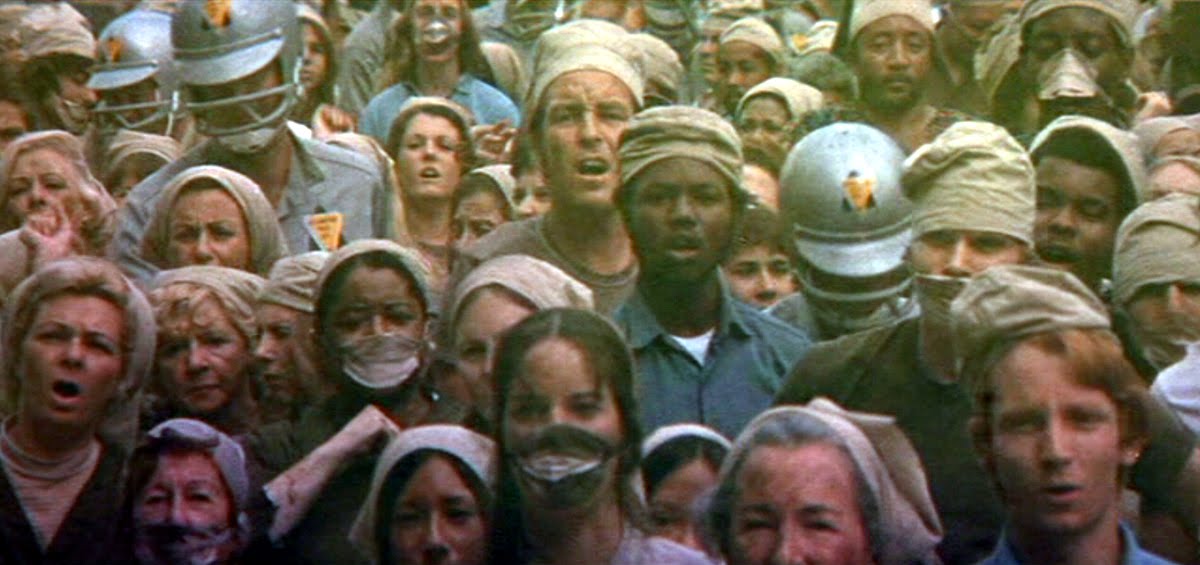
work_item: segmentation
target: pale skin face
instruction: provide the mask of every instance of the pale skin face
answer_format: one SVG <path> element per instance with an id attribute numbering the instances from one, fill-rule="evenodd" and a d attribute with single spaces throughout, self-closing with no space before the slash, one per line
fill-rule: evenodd
<path id="1" fill-rule="evenodd" d="M 865 521 L 858 503 L 858 485 L 853 472 L 853 464 L 839 448 L 825 443 L 812 443 L 798 447 L 765 446 L 756 448 L 748 455 L 737 478 L 737 492 L 732 523 L 732 555 L 728 556 L 730 565 L 769 565 L 784 563 L 868 565 L 873 563 Z"/>
<path id="2" fill-rule="evenodd" d="M 1116 533 L 1121 491 L 1120 468 L 1136 462 L 1139 446 L 1122 442 L 1120 420 L 1116 404 L 1101 390 L 1082 386 L 1075 381 L 1072 370 L 1061 357 L 1051 355 L 1026 342 L 1017 346 L 1000 363 L 991 377 L 996 395 L 993 415 L 989 423 L 992 437 L 987 456 L 1008 508 L 1010 520 L 1018 535 L 1034 540 L 1060 536 L 1082 536 L 1102 528 Z"/>
<path id="3" fill-rule="evenodd" d="M 455 246 L 459 249 L 463 249 L 494 230 L 500 225 L 506 223 L 505 210 L 506 204 L 500 195 L 492 191 L 477 191 L 469 196 L 458 201 L 453 218 L 453 229 L 455 240 Z"/>
<path id="4" fill-rule="evenodd" d="M 305 389 L 305 377 L 318 377 L 308 333 L 312 323 L 312 315 L 301 311 L 270 303 L 260 303 L 256 310 L 260 337 L 253 354 L 259 365 L 259 374 L 268 390 L 267 396 L 273 403 L 288 404 L 297 402 L 310 391 Z"/>
<path id="5" fill-rule="evenodd" d="M 1154 353 L 1146 355 L 1152 363 L 1161 369 L 1181 360 L 1185 354 L 1185 343 L 1200 340 L 1200 286 L 1181 282 L 1176 283 L 1147 285 L 1139 290 L 1124 308 L 1133 322 L 1130 328 L 1137 342 L 1144 350 L 1151 349 Z"/>
<path id="6" fill-rule="evenodd" d="M 119 207 L 123 204 L 128 194 L 134 186 L 166 164 L 162 158 L 149 154 L 138 154 L 123 160 L 117 168 L 110 172 L 105 182 L 105 186 Z"/>
<path id="7" fill-rule="evenodd" d="M 467 396 L 475 406 L 486 411 L 491 410 L 493 385 L 490 378 L 484 379 L 491 371 L 491 356 L 498 337 L 506 331 L 534 313 L 535 309 L 529 304 L 507 291 L 493 287 L 485 287 L 474 292 L 460 312 L 454 331 L 454 350 L 459 374 L 466 381 Z"/>
<path id="8" fill-rule="evenodd" d="M 1182 163 L 1175 162 L 1163 165 L 1158 168 L 1150 175 L 1149 180 L 1151 187 L 1148 199 L 1153 200 L 1174 193 L 1200 194 L 1200 172 L 1195 168 Z"/>
<path id="9" fill-rule="evenodd" d="M 743 187 L 756 196 L 759 204 L 771 210 L 778 211 L 780 187 L 778 180 L 767 170 L 754 164 L 746 164 L 743 168 Z"/>
<path id="10" fill-rule="evenodd" d="M 157 363 L 161 381 L 171 401 L 192 415 L 202 417 L 226 408 L 246 387 L 246 372 L 251 359 L 250 343 L 240 333 L 216 298 L 209 295 L 177 314 L 160 321 Z"/>
<path id="11" fill-rule="evenodd" d="M 318 88 L 327 80 L 328 66 L 330 55 L 318 29 L 314 24 L 306 23 L 303 26 L 304 55 L 300 72 L 300 81 L 310 96 Z"/>
<path id="12" fill-rule="evenodd" d="M 208 454 L 196 452 L 179 453 L 167 453 L 160 455 L 155 473 L 138 497 L 134 520 L 141 524 L 169 524 L 199 527 L 229 527 L 233 500 L 215 463 Z"/>
<path id="13" fill-rule="evenodd" d="M 11 101 L 0 101 L 0 152 L 10 143 L 18 137 L 28 131 L 30 126 L 28 116 L 21 106 Z"/>
<path id="14" fill-rule="evenodd" d="M 75 166 L 65 157 L 58 152 L 47 147 L 21 153 L 18 157 L 7 182 L 8 200 L 8 213 L 23 220 L 32 215 L 55 209 L 69 215 L 82 209 L 81 187 L 84 181 Z"/>
<path id="15" fill-rule="evenodd" d="M 1164 135 L 1159 141 L 1154 150 L 1154 157 L 1159 158 L 1175 155 L 1188 156 L 1200 156 L 1200 131 L 1192 129 L 1179 129 Z"/>
<path id="16" fill-rule="evenodd" d="M 1017 264 L 1024 262 L 1028 252 L 1026 245 L 1009 236 L 992 232 L 965 230 L 939 230 L 924 234 L 910 245 L 909 259 L 916 273 L 958 277 L 970 277 L 996 265 Z"/>
<path id="17" fill-rule="evenodd" d="M 571 72 L 556 79 L 544 93 L 540 137 L 540 160 L 547 183 L 551 187 L 555 207 L 613 209 L 613 196 L 620 182 L 617 157 L 620 136 L 635 111 L 636 104 L 628 88 L 618 79 L 604 72 L 584 70 Z"/>
<path id="18" fill-rule="evenodd" d="M 167 255 L 168 267 L 175 268 L 193 265 L 212 265 L 244 270 L 251 269 L 251 248 L 249 231 L 243 211 L 234 198 L 223 190 L 214 188 L 186 189 L 177 199 L 171 210 Z"/>
<path id="19" fill-rule="evenodd" d="M 82 295 L 62 295 L 43 302 L 39 307 L 21 344 L 19 364 L 22 378 L 20 401 L 20 418 L 32 425 L 67 427 L 85 430 L 97 424 L 121 381 L 124 364 L 122 345 L 124 338 L 124 314 L 117 306 L 101 298 Z"/>
<path id="20" fill-rule="evenodd" d="M 461 172 L 458 151 L 463 141 L 461 134 L 450 120 L 443 117 L 429 114 L 418 114 L 407 125 L 397 151 L 397 169 L 400 174 L 400 183 L 407 198 L 449 200 L 459 183 Z"/>
<path id="21" fill-rule="evenodd" d="M 723 269 L 733 293 L 744 301 L 761 309 L 769 308 L 785 297 L 797 291 L 798 287 L 797 281 L 788 257 L 781 252 L 773 251 L 769 245 L 757 245 L 737 251 L 725 262 Z"/>
<path id="22" fill-rule="evenodd" d="M 378 268 L 359 266 L 348 275 L 338 296 L 330 306 L 330 317 L 335 343 L 341 343 L 351 339 L 391 333 L 399 333 L 417 340 L 424 338 L 426 316 L 425 309 L 411 280 L 401 273 L 389 268 Z"/>
<path id="23" fill-rule="evenodd" d="M 394 514 L 391 518 L 389 540 L 394 564 L 418 565 L 481 565 L 486 562 L 487 529 L 484 511 L 476 497 L 455 466 L 444 455 L 435 455 L 424 461 L 403 489 L 396 503 Z"/>
<path id="24" fill-rule="evenodd" d="M 543 215 L 548 212 L 552 204 L 552 195 L 540 171 L 526 171 L 516 177 L 516 185 L 513 195 L 513 200 L 515 204 L 518 219 L 526 219 Z"/>
<path id="25" fill-rule="evenodd" d="M 1104 170 L 1090 167 L 1059 157 L 1045 157 L 1037 164 L 1036 175 L 1038 191 L 1037 214 L 1035 225 L 1035 239 L 1039 256 L 1048 264 L 1073 273 L 1089 286 L 1097 287 L 1100 279 L 1110 276 L 1115 235 L 1122 218 L 1120 207 L 1120 186 L 1117 179 Z"/>
<path id="26" fill-rule="evenodd" d="M 462 33 L 462 8 L 460 0 L 419 0 L 412 5 L 413 28 L 415 33 L 414 44 L 418 46 L 423 62 L 427 64 L 448 62 L 458 55 L 459 38 Z M 443 35 L 431 34 L 423 32 L 434 20 L 442 20 L 447 26 L 449 32 Z"/>
<path id="27" fill-rule="evenodd" d="M 703 552 L 698 529 L 699 524 L 694 522 L 694 509 L 698 498 L 709 491 L 717 485 L 717 473 L 709 463 L 701 458 L 697 458 L 662 479 L 648 501 L 650 519 L 654 526 L 654 534 L 671 540 Z"/>
<path id="28" fill-rule="evenodd" d="M 772 62 L 767 52 L 755 45 L 744 41 L 729 41 L 720 46 L 718 52 L 718 65 L 720 80 L 717 90 L 726 111 L 732 111 L 748 90 L 771 77 L 774 71 Z"/>

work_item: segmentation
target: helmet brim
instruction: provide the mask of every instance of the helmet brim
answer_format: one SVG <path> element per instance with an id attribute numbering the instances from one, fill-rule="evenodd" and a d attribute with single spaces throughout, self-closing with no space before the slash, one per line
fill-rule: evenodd
<path id="1" fill-rule="evenodd" d="M 182 83 L 190 85 L 208 86 L 228 83 L 248 76 L 261 69 L 277 57 L 281 51 L 285 41 L 283 36 L 277 36 L 255 44 L 231 52 L 209 57 L 190 57 L 186 54 L 177 51 L 176 56 L 177 65 Z"/>
<path id="2" fill-rule="evenodd" d="M 896 269 L 905 259 L 905 255 L 912 240 L 911 230 L 903 229 L 894 234 L 879 240 L 860 242 L 819 242 L 798 237 L 795 241 L 799 254 L 809 263 L 819 270 L 833 275 L 850 278 L 862 278 L 879 276 Z"/>
<path id="3" fill-rule="evenodd" d="M 112 90 L 136 84 L 154 75 L 157 69 L 156 65 L 148 64 L 133 67 L 121 68 L 97 69 L 88 82 L 87 87 L 93 90 Z"/>

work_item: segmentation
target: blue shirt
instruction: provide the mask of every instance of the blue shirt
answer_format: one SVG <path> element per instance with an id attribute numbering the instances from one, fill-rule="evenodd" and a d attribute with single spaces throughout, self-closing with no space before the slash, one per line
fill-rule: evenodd
<path id="1" fill-rule="evenodd" d="M 514 128 L 520 126 L 520 114 L 515 104 L 500 90 L 466 73 L 463 72 L 450 99 L 473 112 L 476 124 L 494 124 L 507 119 Z M 361 133 L 373 137 L 386 147 L 387 139 L 392 123 L 399 114 L 404 103 L 411 97 L 420 95 L 411 84 L 399 83 L 390 87 L 374 97 L 363 110 L 360 117 L 359 129 Z"/>
<path id="2" fill-rule="evenodd" d="M 688 422 L 705 424 L 733 439 L 753 417 L 772 406 L 774 398 L 789 370 L 809 349 L 812 340 L 800 331 L 734 298 L 722 276 L 719 320 L 702 365 L 686 351 L 659 323 L 638 291 L 615 312 L 614 319 L 627 337 L 636 357 L 643 427 L 647 434 L 660 426 Z"/>
<path id="3" fill-rule="evenodd" d="M 1124 550 L 1120 565 L 1174 565 L 1174 563 L 1141 549 L 1137 543 L 1135 535 L 1126 525 L 1122 524 L 1120 528 Z M 1002 536 L 994 554 L 976 565 L 1023 565 L 1015 553 L 1007 533 Z"/>

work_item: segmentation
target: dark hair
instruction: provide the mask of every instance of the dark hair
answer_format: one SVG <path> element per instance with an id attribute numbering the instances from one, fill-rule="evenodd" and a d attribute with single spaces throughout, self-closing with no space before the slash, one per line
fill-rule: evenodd
<path id="1" fill-rule="evenodd" d="M 413 103 L 406 106 L 394 119 L 389 129 L 386 149 L 390 156 L 397 161 L 404 134 L 412 121 L 419 115 L 429 115 L 443 118 L 451 122 L 458 131 L 461 139 L 460 144 L 456 151 L 461 173 L 465 173 L 473 168 L 475 151 L 471 131 L 473 117 L 467 109 L 447 100 L 442 100 L 437 103 Z"/>
<path id="2" fill-rule="evenodd" d="M 735 231 L 730 256 L 748 248 L 764 245 L 768 246 L 771 251 L 785 254 L 792 265 L 794 270 L 800 263 L 800 258 L 787 225 L 777 213 L 769 209 L 755 206 L 747 209 L 743 216 L 739 229 Z"/>
<path id="3" fill-rule="evenodd" d="M 411 41 L 415 34 L 413 23 L 413 10 L 418 0 L 404 0 L 405 4 L 401 14 L 390 27 L 385 54 L 384 66 L 380 73 L 376 91 L 381 91 L 399 82 L 415 82 L 416 69 L 419 59 L 416 48 Z M 481 47 L 481 36 L 472 17 L 471 6 L 467 0 L 458 0 L 460 13 L 461 31 L 458 41 L 458 57 L 461 73 L 469 74 L 490 84 L 496 84 L 493 74 Z"/>
<path id="4" fill-rule="evenodd" d="M 536 313 L 509 330 L 500 340 L 494 373 L 497 387 L 495 414 L 501 422 L 496 444 L 502 458 L 492 524 L 491 563 L 507 565 L 528 562 L 529 556 L 524 525 L 523 499 L 517 481 L 510 468 L 503 422 L 507 404 L 514 384 L 524 374 L 527 354 L 537 345 L 549 339 L 564 339 L 579 348 L 596 376 L 613 394 L 625 433 L 618 451 L 617 483 L 619 505 L 627 523 L 639 529 L 644 525 L 644 509 L 632 483 L 640 464 L 640 448 L 643 438 L 636 393 L 633 356 L 623 337 L 612 323 L 591 311 L 561 308 L 554 308 Z"/>
<path id="5" fill-rule="evenodd" d="M 1123 218 L 1137 206 L 1137 191 L 1123 158 L 1104 137 L 1089 129 L 1077 127 L 1056 131 L 1033 151 L 1031 156 L 1035 166 L 1045 157 L 1056 157 L 1074 162 L 1086 167 L 1102 170 L 1117 180 L 1120 193 L 1120 217 Z"/>
<path id="6" fill-rule="evenodd" d="M 516 135 L 515 142 L 513 160 L 511 172 L 515 179 L 527 173 L 540 171 L 540 166 L 536 149 L 536 145 L 529 129 L 522 127 Z"/>
<path id="7" fill-rule="evenodd" d="M 399 497 L 414 475 L 429 461 L 436 457 L 440 457 L 449 462 L 474 495 L 481 514 L 486 520 L 488 516 L 493 496 L 485 484 L 466 465 L 458 456 L 441 450 L 424 448 L 412 452 L 399 459 L 389 471 L 387 476 L 380 488 L 377 504 L 375 535 L 376 546 L 379 550 L 378 563 L 389 564 L 394 562 L 390 540 L 391 530 L 390 526 Z"/>
<path id="8" fill-rule="evenodd" d="M 842 97 L 843 101 L 855 99 L 855 75 L 845 61 L 832 54 L 824 52 L 815 52 L 802 57 L 794 58 L 788 69 L 787 76 L 802 83 L 807 84 L 824 92 L 832 92 Z"/>
<path id="9" fill-rule="evenodd" d="M 502 206 L 502 213 L 506 221 L 513 221 L 515 213 L 509 199 L 494 179 L 484 174 L 479 174 L 468 174 L 463 177 L 451 198 L 451 212 L 455 211 L 463 200 L 480 193 L 486 193 L 498 198 Z"/>
<path id="10" fill-rule="evenodd" d="M 646 498 L 652 497 L 663 480 L 694 461 L 703 461 L 715 472 L 719 471 L 721 464 L 728 452 L 727 448 L 709 439 L 693 435 L 686 435 L 669 440 L 645 455 L 641 463 L 641 469 Z"/>

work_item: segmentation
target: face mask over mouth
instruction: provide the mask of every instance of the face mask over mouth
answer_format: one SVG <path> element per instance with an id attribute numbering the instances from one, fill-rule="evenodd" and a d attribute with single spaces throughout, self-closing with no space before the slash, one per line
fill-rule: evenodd
<path id="1" fill-rule="evenodd" d="M 135 553 L 139 563 L 157 565 L 213 565 L 226 562 L 240 551 L 240 544 L 236 538 L 234 528 L 221 526 L 201 527 L 172 524 L 152 524 L 137 526 L 135 533 Z"/>
<path id="2" fill-rule="evenodd" d="M 921 310 L 921 316 L 935 327 L 949 330 L 951 326 L 950 306 L 953 301 L 961 292 L 968 282 L 969 278 L 926 274 L 920 274 L 915 277 L 915 294 Z"/>
<path id="3" fill-rule="evenodd" d="M 516 446 L 513 452 L 517 472 L 522 488 L 540 503 L 556 509 L 574 508 L 582 506 L 594 498 L 606 480 L 609 470 L 606 464 L 618 450 L 609 440 L 590 431 L 574 426 L 562 424 L 555 424 L 545 428 L 532 437 Z"/>
<path id="4" fill-rule="evenodd" d="M 424 342 L 396 333 L 389 333 L 351 339 L 341 345 L 342 371 L 355 382 L 369 389 L 380 390 L 396 388 L 410 380 L 420 366 L 422 353 L 425 349 Z"/>
<path id="5" fill-rule="evenodd" d="M 1041 110 L 1040 122 L 1044 125 L 1063 115 L 1078 114 L 1110 121 L 1118 114 L 1111 99 L 1098 83 L 1098 72 L 1087 59 L 1072 49 L 1064 49 L 1042 65 L 1038 73 L 1037 82 L 1037 97 Z"/>

